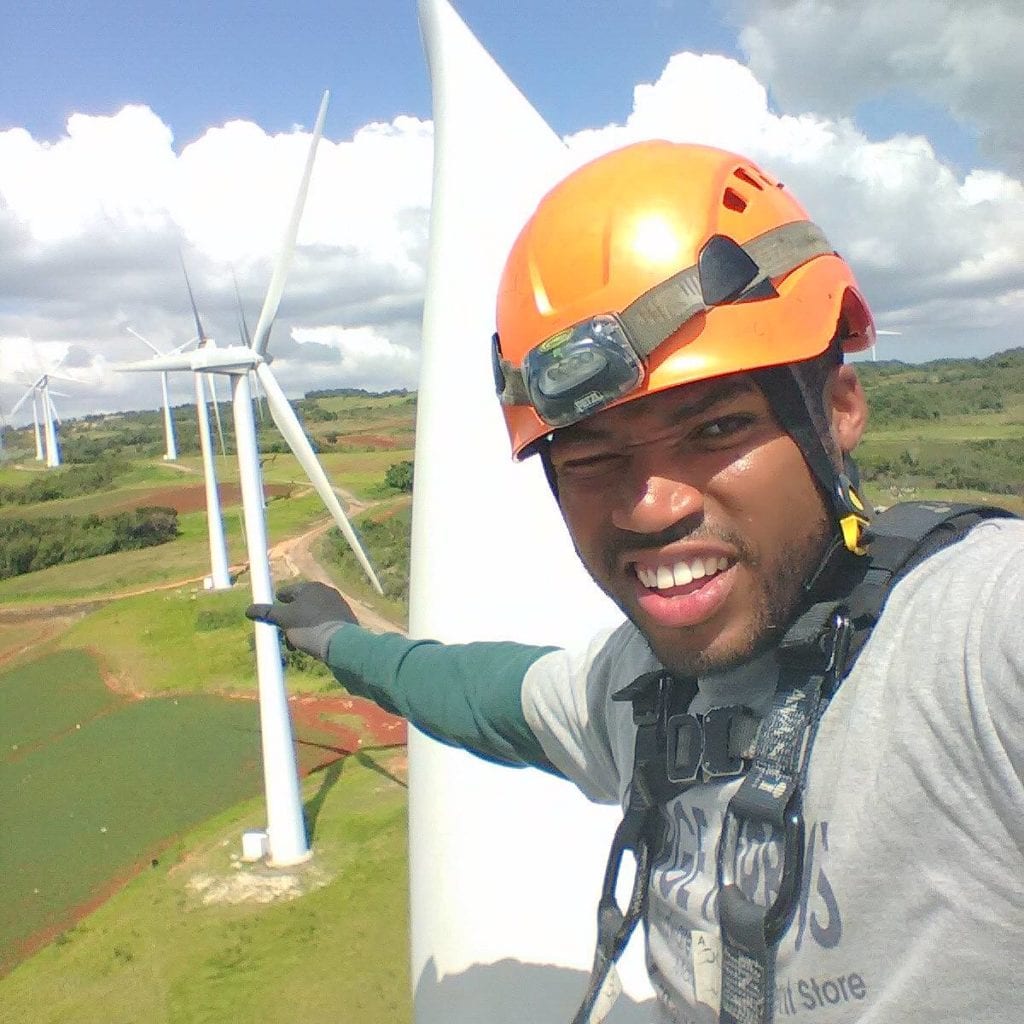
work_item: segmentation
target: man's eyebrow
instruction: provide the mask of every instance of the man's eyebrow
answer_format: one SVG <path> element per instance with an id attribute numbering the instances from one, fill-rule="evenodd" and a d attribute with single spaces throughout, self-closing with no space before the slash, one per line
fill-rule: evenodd
<path id="1" fill-rule="evenodd" d="M 748 377 L 735 377 L 722 380 L 707 389 L 704 395 L 688 403 L 681 400 L 679 404 L 673 411 L 671 419 L 676 422 L 681 422 L 704 413 L 718 405 L 732 399 L 738 395 L 757 392 L 757 386 Z M 600 417 L 595 420 L 585 420 L 562 431 L 563 440 L 590 441 L 600 440 L 606 433 L 600 426 Z"/>
<path id="2" fill-rule="evenodd" d="M 681 402 L 675 412 L 676 418 L 683 419 L 702 414 L 717 405 L 733 398 L 740 394 L 756 392 L 758 387 L 748 378 L 740 377 L 727 379 L 709 388 L 703 396 L 689 403 Z"/>

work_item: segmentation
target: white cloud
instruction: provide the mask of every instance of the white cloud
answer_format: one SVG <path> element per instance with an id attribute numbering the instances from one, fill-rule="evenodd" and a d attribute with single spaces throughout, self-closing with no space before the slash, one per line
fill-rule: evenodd
<path id="1" fill-rule="evenodd" d="M 898 0 L 859 0 L 855 4 L 842 0 L 730 0 L 744 26 L 738 39 L 751 68 L 785 109 L 813 110 L 833 116 L 851 113 L 860 101 L 879 96 L 897 87 L 910 89 L 948 111 L 952 116 L 978 133 L 984 151 L 1018 176 L 1024 169 L 1024 142 L 1017 113 L 1024 102 L 1024 7 L 1019 0 Z"/>
<path id="2" fill-rule="evenodd" d="M 134 105 L 111 117 L 71 116 L 65 136 L 53 143 L 39 142 L 20 129 L 0 133 L 0 378 L 23 380 L 28 337 L 40 352 L 77 346 L 66 370 L 82 384 L 66 404 L 73 413 L 113 407 L 158 402 L 158 383 L 112 372 L 112 362 L 145 358 L 149 352 L 125 330 L 129 324 L 165 351 L 196 333 L 177 254 L 184 255 L 205 331 L 224 344 L 238 339 L 235 277 L 250 330 L 255 325 L 307 152 L 310 134 L 301 130 L 271 136 L 256 124 L 238 121 L 210 130 L 176 155 L 170 131 L 150 109 Z M 346 366 L 374 387 L 414 385 L 425 264 L 432 153 L 432 125 L 401 116 L 392 123 L 367 125 L 350 140 L 321 140 L 294 263 L 274 331 L 273 352 L 288 348 L 292 332 L 329 332 L 336 339 L 368 332 L 380 341 L 374 354 L 336 344 L 332 372 Z M 325 384 L 322 376 L 282 359 L 286 384 L 293 393 Z M 192 384 L 184 375 L 172 379 L 172 400 L 186 401 Z M 0 382 L 0 411 L 9 407 L 23 388 Z"/>
<path id="3" fill-rule="evenodd" d="M 908 327 L 898 350 L 910 359 L 986 353 L 1024 343 L 1019 325 L 1024 318 L 1018 287 L 1024 255 L 1024 187 L 1018 179 L 997 171 L 975 171 L 962 178 L 940 161 L 926 138 L 902 135 L 874 143 L 851 121 L 813 114 L 781 115 L 772 110 L 765 90 L 747 67 L 724 57 L 681 54 L 672 58 L 658 81 L 636 86 L 633 112 L 624 125 L 582 132 L 568 140 L 582 160 L 637 139 L 656 137 L 714 145 L 747 154 L 785 182 L 825 230 L 833 244 L 849 259 L 882 324 Z M 957 315 L 943 316 L 944 303 L 956 303 Z"/>
<path id="4" fill-rule="evenodd" d="M 295 360 L 310 365 L 305 356 L 309 350 L 318 347 L 330 354 L 322 363 L 327 371 L 323 378 L 323 387 L 355 387 L 370 390 L 385 390 L 404 387 L 410 389 L 416 388 L 419 361 L 417 353 L 409 346 L 395 341 L 371 327 L 345 328 L 333 326 L 293 330 L 293 338 L 299 348 Z"/>
<path id="5" fill-rule="evenodd" d="M 113 361 L 146 358 L 147 350 L 124 330 L 130 324 L 166 350 L 195 333 L 177 256 L 182 247 L 206 331 L 227 344 L 238 338 L 234 269 L 250 330 L 254 326 L 309 142 L 303 129 L 271 136 L 256 124 L 237 121 L 211 130 L 176 154 L 170 130 L 153 111 L 136 105 L 110 117 L 72 116 L 65 137 L 47 144 L 18 129 L 0 133 L 0 377 L 32 375 L 28 338 L 54 363 L 68 351 L 67 371 L 81 386 L 67 385 L 62 414 L 158 404 L 159 381 L 111 372 Z M 839 103 L 858 66 L 870 79 L 869 42 L 896 68 L 928 70 L 913 48 L 886 47 L 878 3 L 866 0 L 869 28 L 843 23 L 850 53 L 825 59 L 836 85 L 821 85 L 808 56 L 821 27 L 796 25 L 826 0 L 751 6 L 747 30 L 754 70 L 724 57 L 678 54 L 655 82 L 638 84 L 628 122 L 580 132 L 568 140 L 580 160 L 629 141 L 652 136 L 699 141 L 746 152 L 790 185 L 854 266 L 883 325 L 904 330 L 890 345 L 909 358 L 981 354 L 1020 344 L 1024 305 L 1019 272 L 1024 256 L 1024 189 L 1018 175 L 989 169 L 960 174 L 942 163 L 927 139 L 907 134 L 872 143 Z M 433 135 L 431 123 L 401 117 L 365 126 L 350 139 L 322 140 L 295 259 L 271 344 L 276 372 L 290 394 L 324 386 L 414 387 L 425 272 Z M 988 95 L 996 69 L 981 64 L 982 44 L 966 32 L 955 64 L 960 98 Z M 801 61 L 761 6 L 802 32 Z M 184 375 L 172 379 L 172 400 L 187 401 L 192 382 Z M 0 409 L 7 409 L 23 390 L 0 382 Z M 1011 34 L 1016 8 L 1001 7 Z M 864 95 L 874 87 L 869 80 L 849 96 Z M 779 94 L 786 96 L 785 114 L 773 106 Z M 908 18 L 920 16 L 920 3 L 910 2 Z M 940 36 L 921 35 L 926 49 Z"/>

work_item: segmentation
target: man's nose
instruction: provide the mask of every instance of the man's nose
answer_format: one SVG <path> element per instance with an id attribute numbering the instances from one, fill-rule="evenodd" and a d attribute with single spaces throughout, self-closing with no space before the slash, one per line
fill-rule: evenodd
<path id="1" fill-rule="evenodd" d="M 700 514 L 703 510 L 703 494 L 696 486 L 681 480 L 653 474 L 646 475 L 626 491 L 612 512 L 612 522 L 619 529 L 635 533 L 652 534 L 668 530 L 682 520 Z"/>

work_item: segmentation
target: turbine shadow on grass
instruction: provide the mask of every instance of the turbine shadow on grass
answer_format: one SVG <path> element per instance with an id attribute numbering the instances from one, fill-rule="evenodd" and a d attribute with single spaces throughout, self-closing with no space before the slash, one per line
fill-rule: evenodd
<path id="1" fill-rule="evenodd" d="M 408 788 L 405 780 L 392 772 L 372 757 L 367 755 L 376 751 L 388 751 L 404 747 L 405 743 L 363 748 L 356 751 L 348 751 L 342 748 L 305 741 L 298 741 L 305 746 L 311 746 L 337 753 L 339 757 L 322 769 L 322 780 L 317 792 L 304 803 L 304 817 L 308 835 L 311 841 L 315 838 L 317 820 L 327 795 L 340 777 L 349 758 L 354 758 L 356 763 L 380 775 L 403 788 Z"/>

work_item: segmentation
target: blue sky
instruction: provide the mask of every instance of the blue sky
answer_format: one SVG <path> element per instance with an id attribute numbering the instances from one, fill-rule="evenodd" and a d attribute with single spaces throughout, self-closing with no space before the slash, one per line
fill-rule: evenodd
<path id="1" fill-rule="evenodd" d="M 0 70 L 0 129 L 22 125 L 39 138 L 58 138 L 70 112 L 113 113 L 127 103 L 148 103 L 173 130 L 178 147 L 200 136 L 209 126 L 236 118 L 252 119 L 273 133 L 307 121 L 323 88 L 332 89 L 331 131 L 346 135 L 372 120 L 390 121 L 397 113 L 430 117 L 429 87 L 412 0 L 355 0 L 332 4 L 297 2 L 287 5 L 227 3 L 138 4 L 103 2 L 75 5 L 39 1 L 10 9 L 4 18 L 4 60 Z M 626 117 L 636 82 L 656 80 L 670 55 L 685 49 L 744 59 L 737 39 L 740 20 L 725 3 L 675 0 L 519 0 L 460 0 L 456 6 L 464 20 L 557 132 L 565 134 Z M 957 167 L 976 166 L 980 156 L 970 126 L 958 124 L 942 106 L 897 85 L 857 105 L 857 120 L 871 137 L 883 138 L 897 131 L 922 132 Z"/>
<path id="2" fill-rule="evenodd" d="M 138 393 L 109 369 L 109 362 L 142 355 L 125 331 L 128 324 L 170 348 L 188 325 L 177 252 L 185 250 L 207 323 L 222 336 L 235 332 L 233 270 L 248 308 L 258 309 L 305 134 L 324 87 L 333 95 L 297 259 L 275 333 L 275 354 L 284 385 L 294 394 L 339 371 L 357 387 L 415 386 L 424 276 L 432 136 L 429 85 L 413 0 L 353 0 L 336 4 L 120 3 L 61 4 L 40 0 L 5 11 L 0 57 L 0 411 L 12 401 L 10 384 L 58 362 L 88 385 L 90 398 L 70 400 L 67 415 L 87 406 L 127 407 Z M 594 153 L 639 137 L 689 138 L 746 152 L 790 184 L 853 265 L 882 326 L 904 331 L 893 352 L 911 362 L 948 355 L 982 355 L 1023 343 L 1024 143 L 1017 113 L 1024 105 L 1024 5 L 1018 0 L 857 0 L 558 0 L 453 0 L 469 28 L 571 148 Z M 516 160 L 513 144 L 494 159 Z"/>

